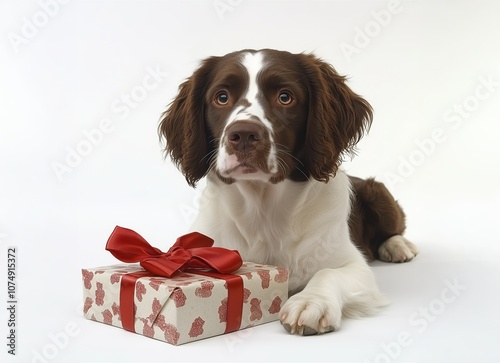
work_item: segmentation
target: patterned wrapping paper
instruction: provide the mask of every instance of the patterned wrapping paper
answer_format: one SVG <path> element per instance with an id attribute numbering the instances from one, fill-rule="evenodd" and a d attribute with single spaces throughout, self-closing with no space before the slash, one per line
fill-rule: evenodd
<path id="1" fill-rule="evenodd" d="M 135 310 L 135 332 L 140 334 L 176 345 L 224 334 L 226 327 L 227 297 L 227 284 L 224 280 L 181 271 L 174 278 L 154 277 L 141 277 L 136 281 L 134 298 Z M 288 271 L 283 268 L 246 262 L 233 274 L 242 276 L 244 289 L 241 329 L 277 320 L 281 307 L 286 302 L 288 295 Z M 123 274 L 144 271 L 139 264 L 120 264 L 111 266 L 87 269 L 82 269 L 83 284 L 84 314 L 86 318 L 122 328 L 120 313 L 120 285 Z"/>

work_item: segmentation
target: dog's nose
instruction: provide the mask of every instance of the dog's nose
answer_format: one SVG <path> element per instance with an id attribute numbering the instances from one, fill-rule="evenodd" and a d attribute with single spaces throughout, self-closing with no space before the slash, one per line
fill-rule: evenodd
<path id="1" fill-rule="evenodd" d="M 258 144 L 263 140 L 264 134 L 264 126 L 254 121 L 237 121 L 228 126 L 226 131 L 229 142 L 232 146 L 235 151 L 247 151 L 255 149 Z"/>

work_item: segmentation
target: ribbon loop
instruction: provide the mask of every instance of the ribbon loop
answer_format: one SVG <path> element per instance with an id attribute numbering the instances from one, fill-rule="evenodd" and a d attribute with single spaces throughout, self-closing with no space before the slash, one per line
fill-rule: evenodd
<path id="1" fill-rule="evenodd" d="M 172 277 L 177 271 L 199 269 L 206 269 L 221 273 L 229 274 L 241 267 L 242 263 L 241 257 L 237 251 L 218 247 L 212 247 L 214 242 L 210 237 L 197 232 L 193 232 L 180 237 L 176 241 L 172 247 L 165 253 L 149 244 L 143 237 L 134 231 L 123 227 L 116 226 L 108 240 L 105 248 L 115 257 L 123 262 L 139 262 L 144 269 L 159 276 Z"/>

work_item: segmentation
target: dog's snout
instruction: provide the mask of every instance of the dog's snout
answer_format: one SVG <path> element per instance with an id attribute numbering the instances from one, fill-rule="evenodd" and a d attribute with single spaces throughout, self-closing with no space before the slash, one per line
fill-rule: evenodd
<path id="1" fill-rule="evenodd" d="M 226 131 L 229 143 L 230 143 L 235 151 L 248 151 L 256 148 L 256 147 L 263 139 L 265 133 L 264 130 L 264 126 L 256 122 L 252 121 L 236 121 L 228 127 Z"/>

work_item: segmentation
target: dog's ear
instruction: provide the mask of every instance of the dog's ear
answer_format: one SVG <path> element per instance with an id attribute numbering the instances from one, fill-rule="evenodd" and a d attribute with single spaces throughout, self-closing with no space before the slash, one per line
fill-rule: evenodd
<path id="1" fill-rule="evenodd" d="M 210 134 L 206 124 L 205 115 L 205 91 L 209 83 L 215 56 L 204 61 L 200 67 L 185 82 L 180 85 L 178 94 L 168 107 L 167 111 L 163 113 L 158 129 L 159 136 L 165 138 L 166 144 L 164 151 L 183 173 L 189 185 L 194 187 L 198 181 L 206 175 L 210 166 L 210 154 L 213 150 L 210 141 Z"/>
<path id="2" fill-rule="evenodd" d="M 308 79 L 309 105 L 309 114 L 306 128 L 304 161 L 305 171 L 316 180 L 327 182 L 337 171 L 344 156 L 355 153 L 355 146 L 370 126 L 372 121 L 372 109 L 368 102 L 351 90 L 346 84 L 346 77 L 339 75 L 333 67 L 312 55 L 303 55 L 303 62 L 306 75 Z"/>

